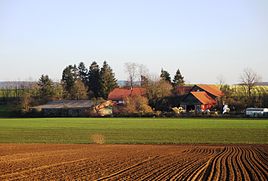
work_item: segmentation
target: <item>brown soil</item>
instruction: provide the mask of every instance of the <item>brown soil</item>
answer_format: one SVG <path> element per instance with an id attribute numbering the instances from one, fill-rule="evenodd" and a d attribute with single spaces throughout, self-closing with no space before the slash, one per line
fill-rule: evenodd
<path id="1" fill-rule="evenodd" d="M 28 144 L 0 144 L 0 180 L 98 180 L 266 180 L 268 177 L 268 145 L 74 145 Z"/>

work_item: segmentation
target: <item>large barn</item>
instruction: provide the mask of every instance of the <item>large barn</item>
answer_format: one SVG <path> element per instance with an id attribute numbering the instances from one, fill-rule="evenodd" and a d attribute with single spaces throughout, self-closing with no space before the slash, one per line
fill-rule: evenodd
<path id="1" fill-rule="evenodd" d="M 215 85 L 200 84 L 196 84 L 198 85 L 193 86 L 191 90 L 189 92 L 183 99 L 181 103 L 181 107 L 183 107 L 187 112 L 191 111 L 202 112 L 208 110 L 209 110 L 218 103 L 218 98 L 219 98 L 224 95 L 220 89 Z"/>

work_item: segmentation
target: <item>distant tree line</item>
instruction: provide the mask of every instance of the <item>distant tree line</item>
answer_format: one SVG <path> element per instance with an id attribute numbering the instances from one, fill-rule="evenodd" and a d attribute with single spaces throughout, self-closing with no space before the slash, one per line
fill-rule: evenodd
<path id="1" fill-rule="evenodd" d="M 24 111 L 28 111 L 31 106 L 40 105 L 52 100 L 70 99 L 75 100 L 96 99 L 107 100 L 109 93 L 118 86 L 113 70 L 105 60 L 101 67 L 94 60 L 90 65 L 86 66 L 84 62 L 80 62 L 77 66 L 76 64 L 66 66 L 62 72 L 62 77 L 60 82 L 53 82 L 48 75 L 41 75 L 37 83 L 32 85 L 31 87 L 22 87 L 14 89 L 4 89 L 0 90 L 0 96 L 2 100 L 15 100 L 15 102 L 20 102 L 21 107 Z M 177 87 L 185 85 L 184 77 L 178 68 L 172 80 L 170 73 L 162 68 L 160 74 L 155 76 L 149 74 L 148 70 L 145 65 L 130 62 L 125 64 L 125 71 L 128 76 L 128 80 L 125 87 L 130 89 L 136 86 L 145 88 L 146 92 L 146 96 L 144 97 L 136 96 L 125 98 L 125 112 L 130 113 L 151 113 L 154 111 L 167 111 L 171 110 L 172 106 L 179 106 L 177 103 L 183 98 L 177 94 Z M 228 104 L 233 111 L 241 111 L 248 107 L 268 107 L 268 93 L 267 88 L 255 85 L 260 79 L 256 73 L 249 69 L 245 69 L 241 77 L 241 84 L 239 85 L 231 86 L 223 83 L 223 81 L 220 82 L 220 88 L 224 95 L 219 101 L 222 104 L 217 106 L 219 111 L 224 104 Z"/>

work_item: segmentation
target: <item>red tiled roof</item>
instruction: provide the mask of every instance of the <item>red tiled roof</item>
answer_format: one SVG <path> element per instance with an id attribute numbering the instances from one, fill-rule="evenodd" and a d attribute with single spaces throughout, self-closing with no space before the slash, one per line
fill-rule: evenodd
<path id="1" fill-rule="evenodd" d="M 201 84 L 197 84 L 196 86 L 200 87 L 200 88 L 209 93 L 217 97 L 223 96 L 224 95 L 222 91 L 215 85 Z"/>
<path id="2" fill-rule="evenodd" d="M 137 88 L 132 88 L 132 90 L 130 89 L 120 88 L 116 88 L 111 92 L 109 93 L 108 98 L 110 100 L 114 100 L 119 101 L 117 100 L 122 100 L 126 97 L 136 95 L 145 95 L 146 91 L 145 88 L 139 88 L 135 87 Z"/>
<path id="3" fill-rule="evenodd" d="M 212 98 L 204 91 L 201 91 L 197 92 L 191 92 L 191 94 L 199 100 L 202 104 L 207 105 L 207 104 L 212 105 L 216 104 L 216 101 Z"/>

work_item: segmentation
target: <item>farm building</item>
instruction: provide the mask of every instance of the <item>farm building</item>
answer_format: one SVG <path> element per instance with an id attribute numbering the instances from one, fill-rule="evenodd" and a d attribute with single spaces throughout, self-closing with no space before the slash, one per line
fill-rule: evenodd
<path id="1" fill-rule="evenodd" d="M 48 104 L 41 105 L 34 107 L 31 108 L 32 111 L 42 112 L 44 115 L 45 116 L 85 116 L 89 115 L 89 113 L 94 104 L 91 100 L 61 100 L 57 101 L 53 101 L 46 103 Z"/>
<path id="2" fill-rule="evenodd" d="M 202 112 L 210 109 L 218 103 L 217 100 L 219 97 L 223 96 L 223 94 L 218 87 L 214 85 L 199 84 L 194 86 L 193 86 L 189 93 L 185 96 L 181 102 L 181 107 L 182 107 L 187 111 L 191 111 Z"/>
<path id="3" fill-rule="evenodd" d="M 112 91 L 110 92 L 108 96 L 108 100 L 111 100 L 119 104 L 123 104 L 124 102 L 124 98 L 128 97 L 129 96 L 134 96 L 138 95 L 143 96 L 147 93 L 146 92 L 145 88 L 135 87 L 131 89 L 123 88 L 116 88 Z"/>
<path id="4" fill-rule="evenodd" d="M 191 89 L 192 91 L 193 86 L 180 86 L 176 87 L 176 94 L 179 95 L 185 95 L 189 93 L 190 93 Z"/>
<path id="5" fill-rule="evenodd" d="M 218 97 L 220 97 L 224 95 L 222 91 L 215 85 L 201 84 L 196 84 L 198 85 L 194 85 L 190 91 L 191 92 L 203 91 L 207 93 L 208 95 L 214 99 Z"/>

